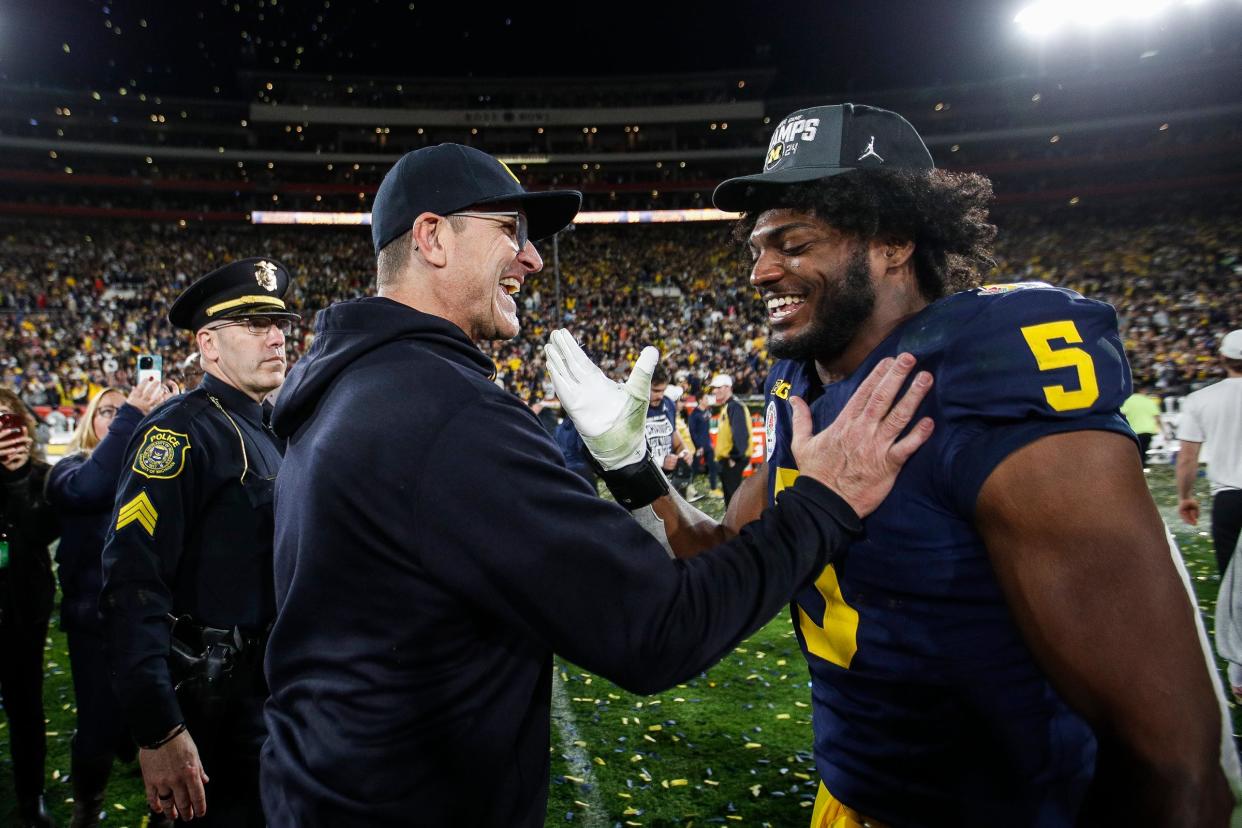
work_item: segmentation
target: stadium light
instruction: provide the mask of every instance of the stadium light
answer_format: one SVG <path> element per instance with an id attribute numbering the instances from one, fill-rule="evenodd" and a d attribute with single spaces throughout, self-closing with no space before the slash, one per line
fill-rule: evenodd
<path id="1" fill-rule="evenodd" d="M 1097 29 L 1118 22 L 1138 22 L 1151 20 L 1170 10 L 1174 6 L 1202 6 L 1205 0 L 1095 0 L 1038 0 L 1025 6 L 1014 16 L 1014 21 L 1025 33 L 1037 37 L 1043 37 L 1068 26 L 1089 29 Z"/>

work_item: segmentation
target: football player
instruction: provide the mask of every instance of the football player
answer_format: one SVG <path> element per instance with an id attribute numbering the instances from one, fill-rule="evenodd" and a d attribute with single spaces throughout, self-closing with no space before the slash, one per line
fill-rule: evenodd
<path id="1" fill-rule="evenodd" d="M 979 286 L 980 274 L 991 267 L 990 182 L 977 175 L 940 172 L 914 128 L 895 112 L 848 104 L 798 110 L 776 127 L 761 173 L 725 181 L 714 193 L 717 208 L 745 213 L 735 233 L 752 255 L 751 280 L 767 309 L 774 366 L 766 386 L 767 465 L 743 485 L 720 525 L 668 496 L 654 506 L 675 553 L 689 557 L 751 521 L 799 475 L 790 453 L 792 398 L 809 401 L 817 430 L 831 423 L 858 384 L 879 361 L 908 350 L 936 379 L 918 414 L 934 418 L 936 432 L 901 472 L 890 498 L 865 521 L 865 535 L 797 595 L 790 614 L 811 673 L 815 759 L 821 779 L 812 828 L 871 825 L 1066 826 L 1088 824 L 1226 825 L 1233 801 L 1228 783 L 1238 774 L 1220 688 L 1205 651 L 1203 630 L 1182 569 L 1144 481 L 1132 434 L 1118 410 L 1132 390 L 1113 307 L 1042 282 Z M 599 436 L 641 435 L 641 414 L 592 408 L 592 375 L 555 375 L 559 394 L 589 447 Z M 569 335 L 557 332 L 549 350 L 577 349 Z"/>

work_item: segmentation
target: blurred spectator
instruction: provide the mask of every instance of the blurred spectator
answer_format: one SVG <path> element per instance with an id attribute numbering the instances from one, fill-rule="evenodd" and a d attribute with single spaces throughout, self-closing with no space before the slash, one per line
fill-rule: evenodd
<path id="1" fill-rule="evenodd" d="M 667 385 L 664 390 L 664 400 L 672 405 L 672 419 L 674 430 L 674 442 L 673 447 L 675 463 L 668 477 L 670 483 L 682 497 L 691 502 L 697 499 L 691 485 L 693 477 L 692 463 L 695 458 L 687 426 L 682 415 L 681 399 L 683 395 L 682 387 L 675 385 Z"/>
<path id="2" fill-rule="evenodd" d="M 661 364 L 657 364 L 652 376 L 649 403 L 645 424 L 645 435 L 652 461 L 669 475 L 674 471 L 679 460 L 687 460 L 688 454 L 676 429 L 676 406 L 673 398 L 666 395 L 669 379 L 667 369 Z"/>
<path id="3" fill-rule="evenodd" d="M 710 437 L 710 413 L 708 409 L 707 395 L 702 395 L 698 400 L 696 405 L 687 418 L 688 431 L 695 449 L 695 471 L 707 476 L 710 490 L 714 491 L 719 487 L 718 478 L 719 472 L 714 450 Z"/>
<path id="4" fill-rule="evenodd" d="M 181 374 L 181 386 L 185 391 L 192 390 L 198 386 L 204 374 L 201 364 L 201 354 L 196 351 L 187 356 L 180 366 Z"/>
<path id="5" fill-rule="evenodd" d="M 53 468 L 48 480 L 47 497 L 57 511 L 62 531 L 56 557 L 62 591 L 61 626 L 66 631 L 78 713 L 77 728 L 71 746 L 74 807 L 71 828 L 96 827 L 114 757 L 132 761 L 136 753 L 112 692 L 98 603 L 102 586 L 101 552 L 109 526 L 117 484 L 125 461 L 125 450 L 142 418 L 176 391 L 172 383 L 149 378 L 127 395 L 114 386 L 100 391 L 88 405 L 69 446 L 70 453 Z M 163 816 L 151 814 L 149 825 L 169 824 Z"/>
<path id="6" fill-rule="evenodd" d="M 295 275 L 293 298 L 307 313 L 287 342 L 291 363 L 309 348 L 314 312 L 332 302 L 362 296 L 374 280 L 369 237 L 364 228 L 285 227 L 198 224 L 185 228 L 117 221 L 106 224 L 45 220 L 2 220 L 0 228 L 0 379 L 32 405 L 83 405 L 102 387 L 125 383 L 138 353 L 162 353 L 166 366 L 180 366 L 193 350 L 192 342 L 169 327 L 162 314 L 200 266 L 221 264 L 258 245 L 277 252 Z M 679 225 L 613 226 L 583 225 L 561 236 L 559 280 L 552 267 L 528 278 L 519 296 L 522 334 L 513 340 L 482 345 L 496 363 L 498 381 L 524 399 L 541 399 L 546 378 L 541 347 L 550 329 L 566 326 L 607 374 L 623 380 L 644 344 L 657 345 L 672 378 L 729 373 L 738 396 L 760 395 L 768 367 L 766 314 L 747 280 L 748 256 L 729 238 L 730 224 L 712 222 Z M 1215 331 L 1242 326 L 1235 297 L 1242 289 L 1242 217 L 1233 202 L 1162 201 L 1111 205 L 1093 215 L 1083 209 L 1000 213 L 995 282 L 1042 279 L 1114 305 L 1136 381 L 1151 383 L 1161 396 L 1181 395 L 1224 374 L 1215 356 Z M 182 382 L 184 369 L 172 367 L 168 375 Z M 687 382 L 688 394 L 701 390 Z"/>
<path id="7" fill-rule="evenodd" d="M 1181 443 L 1177 464 L 1177 479 L 1179 498 L 1179 513 L 1192 527 L 1198 523 L 1199 505 L 1193 492 L 1201 446 L 1207 459 L 1207 474 L 1213 496 L 1212 519 L 1212 535 L 1219 571 L 1225 573 L 1242 529 L 1242 329 L 1230 331 L 1222 340 L 1219 351 L 1228 376 L 1220 382 L 1191 394 L 1183 403 L 1177 436 Z"/>
<path id="8" fill-rule="evenodd" d="M 558 411 L 559 403 L 553 406 L 553 400 L 543 399 L 537 401 L 531 400 L 529 406 L 549 436 L 554 437 L 560 422 Z"/>
<path id="9" fill-rule="evenodd" d="M 572 421 L 569 417 L 564 417 L 555 431 L 554 438 L 564 456 L 569 469 L 584 478 L 593 489 L 597 489 L 597 476 L 593 468 L 588 461 L 588 453 L 583 442 Z"/>
<path id="10" fill-rule="evenodd" d="M 48 547 L 59 533 L 54 513 L 42 495 L 49 468 L 33 438 L 36 422 L 16 394 L 6 388 L 0 388 L 0 415 L 13 415 L 0 434 L 0 651 L 0 689 L 9 727 L 13 775 L 20 819 L 25 826 L 53 826 L 44 801 L 46 730 L 43 703 L 43 655 L 55 589 Z"/>
<path id="11" fill-rule="evenodd" d="M 717 374 L 711 381 L 712 390 L 718 410 L 718 421 L 716 447 L 724 499 L 727 506 L 740 484 L 751 454 L 751 420 L 748 408 L 733 394 L 733 380 L 728 374 Z"/>
<path id="12" fill-rule="evenodd" d="M 1161 399 L 1151 394 L 1151 385 L 1144 384 L 1136 387 L 1135 392 L 1121 405 L 1121 412 L 1126 418 L 1131 428 L 1139 439 L 1139 448 L 1141 461 L 1146 467 L 1148 457 L 1147 453 L 1154 435 L 1160 431 Z"/>

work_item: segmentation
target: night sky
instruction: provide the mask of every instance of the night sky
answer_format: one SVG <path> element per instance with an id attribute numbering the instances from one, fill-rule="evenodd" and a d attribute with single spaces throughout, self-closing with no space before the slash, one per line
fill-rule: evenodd
<path id="1" fill-rule="evenodd" d="M 112 88 L 136 79 L 138 89 L 158 93 L 247 99 L 254 91 L 238 83 L 238 71 L 426 77 L 657 74 L 770 67 L 779 71 L 773 95 L 821 91 L 849 92 L 959 82 L 1035 72 L 1104 58 L 1131 59 L 1153 47 L 1199 55 L 1209 50 L 1237 55 L 1242 7 L 1238 0 L 1209 0 L 1196 9 L 1177 7 L 1154 24 L 1124 23 L 1102 37 L 1070 36 L 1042 50 L 1016 30 L 1012 17 L 1024 2 L 965 0 L 958 2 L 867 2 L 623 3 L 495 3 L 376 0 L 115 0 L 0 0 L 0 80 L 72 88 Z"/>

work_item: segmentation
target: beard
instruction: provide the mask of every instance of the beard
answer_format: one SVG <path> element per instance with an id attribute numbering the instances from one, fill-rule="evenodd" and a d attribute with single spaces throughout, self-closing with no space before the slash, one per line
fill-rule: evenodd
<path id="1" fill-rule="evenodd" d="M 865 252 L 859 249 L 851 258 L 841 281 L 835 285 L 825 284 L 816 303 L 809 327 L 798 335 L 784 336 L 774 332 L 769 342 L 769 354 L 778 359 L 806 360 L 813 359 L 821 363 L 829 363 L 841 356 L 873 312 L 876 299 Z"/>

